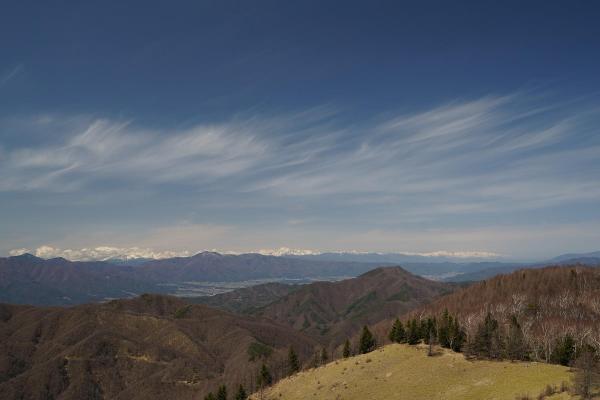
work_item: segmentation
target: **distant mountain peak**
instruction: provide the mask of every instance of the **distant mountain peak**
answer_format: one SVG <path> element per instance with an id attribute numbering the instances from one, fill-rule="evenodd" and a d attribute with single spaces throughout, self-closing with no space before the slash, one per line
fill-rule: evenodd
<path id="1" fill-rule="evenodd" d="M 254 254 L 266 256 L 291 257 L 315 257 L 335 259 L 350 258 L 361 259 L 388 259 L 395 258 L 404 262 L 417 259 L 428 260 L 488 260 L 501 258 L 499 254 L 486 251 L 444 251 L 418 252 L 388 251 L 384 252 L 353 250 L 321 250 L 284 247 L 256 250 L 245 252 L 211 249 L 202 251 L 192 256 L 212 256 Z M 151 248 L 133 247 L 121 247 L 103 246 L 69 249 L 63 249 L 45 245 L 34 249 L 22 248 L 9 250 L 9 256 L 15 256 L 27 253 L 45 259 L 61 257 L 71 261 L 106 261 L 124 264 L 131 262 L 139 263 L 145 260 L 153 260 L 183 257 L 188 257 L 195 252 L 184 250 L 156 250 Z"/>
<path id="2" fill-rule="evenodd" d="M 19 259 L 38 260 L 42 260 L 42 259 L 30 253 L 23 253 L 23 254 L 12 256 L 8 257 L 10 258 L 15 259 Z"/>
<path id="3" fill-rule="evenodd" d="M 360 277 L 373 277 L 383 275 L 393 276 L 404 275 L 414 275 L 409 272 L 400 266 L 388 266 L 384 267 L 379 267 L 369 271 L 359 276 Z"/>
<path id="4" fill-rule="evenodd" d="M 198 258 L 205 257 L 220 257 L 224 256 L 220 253 L 215 251 L 203 251 L 199 253 L 198 253 L 192 257 Z"/>

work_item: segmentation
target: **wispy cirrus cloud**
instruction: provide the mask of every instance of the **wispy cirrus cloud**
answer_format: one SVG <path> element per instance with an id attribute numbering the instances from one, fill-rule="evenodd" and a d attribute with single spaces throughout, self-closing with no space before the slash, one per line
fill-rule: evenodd
<path id="1" fill-rule="evenodd" d="M 205 184 L 236 175 L 255 175 L 292 168 L 309 161 L 334 139 L 321 130 L 327 125 L 309 126 L 317 121 L 321 120 L 331 112 L 324 109 L 315 109 L 304 112 L 271 118 L 252 117 L 211 125 L 196 125 L 185 129 L 169 130 L 157 130 L 142 128 L 129 121 L 114 121 L 106 119 L 74 118 L 68 132 L 56 130 L 65 129 L 60 120 L 50 117 L 41 121 L 35 116 L 36 124 L 25 120 L 23 125 L 27 127 L 45 125 L 49 135 L 55 134 L 59 139 L 54 143 L 46 143 L 42 146 L 17 146 L 0 153 L 0 191 L 45 190 L 71 191 L 81 189 L 98 181 L 113 179 L 115 186 L 123 182 L 136 182 L 147 185 L 176 184 L 194 185 Z M 13 130 L 17 123 L 11 121 Z"/>
<path id="2" fill-rule="evenodd" d="M 1 88 L 7 84 L 16 77 L 23 71 L 24 67 L 21 63 L 17 65 L 4 71 L 0 72 L 0 88 Z"/>
<path id="3" fill-rule="evenodd" d="M 96 181 L 113 179 L 117 182 L 137 181 L 146 184 L 153 184 L 186 181 L 190 184 L 197 184 L 236 173 L 255 164 L 267 150 L 267 144 L 262 142 L 251 134 L 243 134 L 232 127 L 200 126 L 187 130 L 165 133 L 137 129 L 128 122 L 114 122 L 106 120 L 94 120 L 81 132 L 66 137 L 62 143 L 42 147 L 20 148 L 6 153 L 1 161 L 3 168 L 0 178 L 0 190 L 64 190 L 71 191 L 84 188 Z"/>
<path id="4" fill-rule="evenodd" d="M 419 113 L 404 115 L 357 128 L 365 132 L 349 146 L 342 145 L 334 157 L 323 157 L 288 173 L 278 174 L 256 183 L 255 189 L 296 196 L 332 196 L 347 195 L 353 202 L 374 203 L 384 201 L 402 203 L 403 210 L 409 215 L 424 209 L 428 213 L 487 210 L 541 206 L 552 203 L 600 198 L 598 181 L 600 146 L 597 124 L 598 116 L 579 109 L 555 115 L 555 109 L 528 103 L 521 95 L 489 97 L 473 101 L 456 102 Z"/>
<path id="5" fill-rule="evenodd" d="M 282 225 L 290 221 L 312 221 L 294 228 L 309 231 L 316 223 L 342 224 L 350 218 L 375 232 L 400 224 L 438 224 L 441 218 L 463 218 L 464 225 L 477 226 L 478 216 L 495 215 L 495 220 L 504 221 L 515 213 L 562 207 L 575 207 L 600 201 L 600 115 L 592 102 L 554 103 L 550 100 L 522 93 L 467 100 L 457 100 L 428 109 L 379 116 L 357 121 L 344 110 L 326 107 L 276 115 L 238 115 L 220 123 L 200 124 L 174 129 L 147 128 L 139 121 L 126 121 L 77 116 L 62 118 L 51 115 L 24 122 L 21 126 L 46 131 L 53 140 L 12 143 L 0 141 L 0 191 L 6 193 L 64 193 L 66 201 L 88 192 L 133 193 L 141 188 L 140 200 L 152 204 L 152 192 L 160 205 L 160 196 L 169 192 L 171 199 L 198 196 L 194 211 L 205 217 L 215 210 L 206 208 L 208 200 L 229 212 L 232 219 L 251 225 L 258 221 L 279 219 Z M 449 248 L 440 240 L 441 246 L 426 246 L 421 249 Z M 252 242 L 253 248 L 271 244 Z M 328 248 L 345 248 L 340 242 Z"/>

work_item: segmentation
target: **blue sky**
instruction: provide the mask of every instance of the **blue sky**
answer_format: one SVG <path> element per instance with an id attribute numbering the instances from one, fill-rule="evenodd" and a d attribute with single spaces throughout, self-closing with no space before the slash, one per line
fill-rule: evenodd
<path id="1" fill-rule="evenodd" d="M 179 252 L 209 249 L 241 251 L 285 247 L 325 250 L 399 251 L 485 251 L 524 259 L 600 249 L 600 6 L 592 2 L 414 2 L 219 2 L 146 2 L 107 5 L 78 2 L 51 4 L 16 3 L 3 5 L 0 20 L 0 254 L 23 248 L 33 250 L 44 245 L 65 250 L 104 246 Z"/>

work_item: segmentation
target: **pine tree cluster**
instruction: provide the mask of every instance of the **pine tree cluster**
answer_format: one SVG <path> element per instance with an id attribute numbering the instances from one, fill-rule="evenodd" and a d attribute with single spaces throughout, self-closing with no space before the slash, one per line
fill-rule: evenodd
<path id="1" fill-rule="evenodd" d="M 418 321 L 414 318 L 406 321 L 406 327 L 398 318 L 394 322 L 388 336 L 391 341 L 397 343 L 406 343 L 412 345 L 416 345 L 422 341 L 428 345 L 433 340 L 443 347 L 459 352 L 461 351 L 466 339 L 466 335 L 464 331 L 460 326 L 457 318 L 449 314 L 447 309 L 439 319 L 435 317 L 431 318 L 422 319 Z"/>
<path id="2" fill-rule="evenodd" d="M 477 358 L 492 359 L 529 360 L 534 359 L 531 348 L 526 339 L 521 326 L 516 316 L 510 317 L 506 324 L 501 325 L 489 312 L 477 327 L 472 335 L 468 335 L 460 325 L 457 317 L 445 310 L 440 316 L 429 317 L 418 320 L 414 318 L 403 323 L 399 318 L 395 320 L 387 337 L 394 343 L 405 343 L 413 345 L 423 342 L 427 344 L 433 341 L 440 346 L 458 352 L 465 351 L 468 356 Z M 557 339 L 550 346 L 552 350 L 546 358 L 547 362 L 570 366 L 580 354 L 572 336 L 566 334 Z"/>
<path id="3" fill-rule="evenodd" d="M 484 319 L 478 326 L 474 336 L 469 338 L 467 349 L 467 354 L 474 357 L 494 359 L 527 360 L 534 359 L 531 355 L 532 350 L 525 339 L 523 332 L 517 318 L 513 316 L 509 319 L 507 327 L 503 327 L 489 312 Z M 579 352 L 576 348 L 576 343 L 571 335 L 566 334 L 557 338 L 552 346 L 552 351 L 546 361 L 552 363 L 564 365 L 571 365 L 576 358 L 580 356 Z"/>
<path id="4" fill-rule="evenodd" d="M 220 385 L 215 396 L 212 392 L 211 392 L 204 397 L 204 400 L 228 400 L 227 389 L 225 385 Z M 248 396 L 243 386 L 240 383 L 238 390 L 234 396 L 234 400 L 247 400 Z"/>

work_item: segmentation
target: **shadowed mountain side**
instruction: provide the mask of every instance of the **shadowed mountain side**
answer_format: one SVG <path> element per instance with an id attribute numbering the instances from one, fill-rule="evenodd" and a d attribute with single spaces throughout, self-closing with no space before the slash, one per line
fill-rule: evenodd
<path id="1" fill-rule="evenodd" d="M 19 256 L 0 258 L 0 302 L 23 304 L 52 305 L 66 305 L 100 301 L 110 298 L 130 297 L 134 293 L 155 292 L 160 290 L 156 285 L 143 279 L 137 275 L 134 268 L 126 266 L 119 266 L 104 262 L 72 262 L 63 258 L 43 259 L 27 254 Z"/>
<path id="2" fill-rule="evenodd" d="M 309 334 L 327 344 L 338 344 L 354 333 L 365 324 L 372 324 L 391 317 L 405 313 L 432 300 L 435 297 L 452 292 L 456 286 L 450 284 L 432 281 L 413 275 L 399 267 L 386 267 L 373 270 L 356 278 L 335 282 L 320 282 L 304 285 L 288 295 L 258 311 L 257 315 L 264 316 L 288 325 L 299 331 Z"/>
<path id="3" fill-rule="evenodd" d="M 459 282 L 471 282 L 484 280 L 502 274 L 508 274 L 514 271 L 527 268 L 528 269 L 537 269 L 546 267 L 549 265 L 563 266 L 576 265 L 578 264 L 583 266 L 594 267 L 600 267 L 600 258 L 598 257 L 581 255 L 581 256 L 572 254 L 570 255 L 561 256 L 554 259 L 557 261 L 541 262 L 530 264 L 519 264 L 498 266 L 458 275 L 447 278 L 446 281 Z M 575 256 L 575 258 L 566 258 L 569 256 Z"/>
<path id="4" fill-rule="evenodd" d="M 316 261 L 256 254 L 248 254 L 232 255 L 213 252 L 203 252 L 191 257 L 174 258 L 149 261 L 138 267 L 139 270 L 144 272 L 144 276 L 155 281 L 165 282 L 204 281 L 240 281 L 260 279 L 273 279 L 277 278 L 298 279 L 340 276 L 355 276 L 370 270 L 380 265 L 372 263 L 321 261 Z"/>
<path id="5" fill-rule="evenodd" d="M 223 255 L 216 253 L 204 252 L 192 257 L 166 259 L 149 261 L 137 266 L 116 265 L 108 262 L 73 262 L 60 257 L 47 260 L 27 254 L 13 257 L 0 258 L 0 302 L 19 304 L 50 305 L 70 305 L 102 301 L 113 298 L 129 298 L 147 292 L 168 294 L 177 290 L 177 284 L 193 282 L 234 282 L 264 279 L 298 279 L 354 276 L 374 268 L 374 264 L 312 261 L 254 254 L 234 255 Z"/>
<path id="6" fill-rule="evenodd" d="M 269 361 L 285 358 L 289 346 L 293 345 L 302 360 L 308 359 L 316 343 L 306 336 L 289 328 L 264 319 L 237 316 L 201 305 L 191 305 L 179 299 L 166 296 L 144 295 L 135 299 L 69 308 L 39 308 L 28 306 L 0 305 L 0 398 L 8 400 L 17 399 L 158 399 L 170 398 L 185 399 L 197 399 L 223 382 L 231 387 L 242 383 L 250 387 L 263 358 L 268 356 Z"/>

